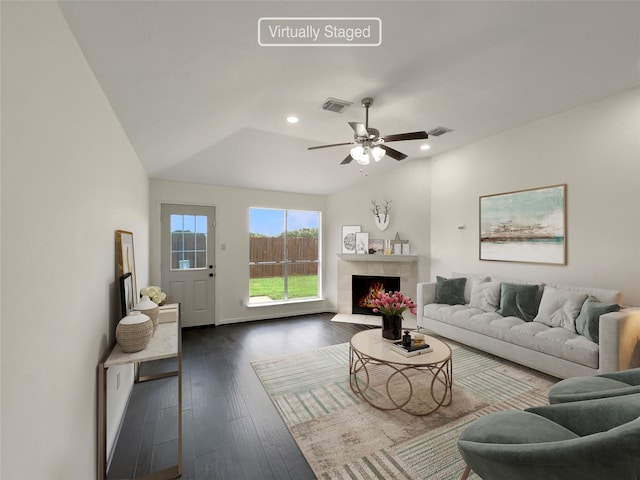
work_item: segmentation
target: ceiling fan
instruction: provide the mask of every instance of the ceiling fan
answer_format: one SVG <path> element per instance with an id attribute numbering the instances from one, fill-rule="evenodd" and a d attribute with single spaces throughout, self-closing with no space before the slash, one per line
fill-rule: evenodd
<path id="1" fill-rule="evenodd" d="M 392 158 L 399 161 L 407 157 L 407 155 L 396 150 L 385 144 L 389 142 L 422 139 L 427 139 L 429 135 L 426 131 L 422 131 L 381 136 L 379 130 L 368 126 L 369 108 L 373 103 L 373 98 L 367 97 L 362 99 L 361 103 L 365 110 L 365 124 L 354 122 L 348 122 L 351 127 L 354 131 L 354 141 L 341 143 L 309 147 L 308 150 L 347 145 L 355 145 L 341 164 L 348 164 L 353 160 L 362 165 L 366 165 L 373 161 L 380 161 L 387 154 Z"/>

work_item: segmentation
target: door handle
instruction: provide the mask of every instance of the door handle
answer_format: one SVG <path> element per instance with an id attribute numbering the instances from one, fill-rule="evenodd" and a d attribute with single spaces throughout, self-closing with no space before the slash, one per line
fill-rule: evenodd
<path id="1" fill-rule="evenodd" d="M 209 273 L 209 277 L 214 277 L 214 273 Z"/>

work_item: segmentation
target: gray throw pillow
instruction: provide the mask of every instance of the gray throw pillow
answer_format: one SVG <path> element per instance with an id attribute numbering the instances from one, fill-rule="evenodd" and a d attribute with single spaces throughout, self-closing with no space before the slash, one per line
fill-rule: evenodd
<path id="1" fill-rule="evenodd" d="M 501 284 L 501 293 L 499 314 L 505 317 L 510 316 L 514 316 L 522 319 L 528 322 L 532 321 L 537 315 L 539 303 L 539 286 L 537 285 L 507 283 L 505 282 Z"/>
<path id="2" fill-rule="evenodd" d="M 456 305 L 465 304 L 464 291 L 466 282 L 466 278 L 454 278 L 448 279 L 438 276 L 436 278 L 436 295 L 435 304 L 443 304 Z"/>
<path id="3" fill-rule="evenodd" d="M 577 333 L 581 334 L 594 343 L 599 343 L 599 325 L 600 315 L 607 313 L 620 311 L 620 306 L 617 304 L 608 304 L 599 302 L 597 298 L 590 296 L 584 303 L 578 316 L 575 323 Z"/>

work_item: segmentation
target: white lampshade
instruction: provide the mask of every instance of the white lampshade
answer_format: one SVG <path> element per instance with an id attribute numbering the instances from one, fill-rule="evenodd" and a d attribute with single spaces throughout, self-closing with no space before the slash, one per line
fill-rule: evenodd
<path id="1" fill-rule="evenodd" d="M 353 158 L 357 160 L 357 159 L 362 157 L 364 153 L 364 149 L 363 149 L 362 145 L 356 145 L 355 147 L 351 148 L 350 153 Z"/>
<path id="2" fill-rule="evenodd" d="M 356 162 L 361 165 L 367 165 L 370 163 L 368 155 L 365 154 L 358 158 L 356 158 Z"/>
<path id="3" fill-rule="evenodd" d="M 376 162 L 380 161 L 384 156 L 386 152 L 385 151 L 384 149 L 379 146 L 375 146 L 372 150 L 371 148 L 371 154 Z"/>
<path id="4" fill-rule="evenodd" d="M 365 148 L 361 145 L 357 145 L 351 149 L 350 153 L 353 158 L 361 165 L 366 165 L 370 162 Z"/>

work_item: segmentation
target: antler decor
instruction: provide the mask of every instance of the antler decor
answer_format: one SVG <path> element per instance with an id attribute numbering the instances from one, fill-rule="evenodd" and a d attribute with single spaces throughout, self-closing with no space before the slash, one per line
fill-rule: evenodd
<path id="1" fill-rule="evenodd" d="M 391 209 L 391 201 L 385 200 L 384 206 L 379 205 L 375 200 L 371 200 L 373 207 L 371 210 L 374 215 L 374 219 L 378 228 L 383 232 L 388 227 L 390 218 L 389 213 Z"/>

